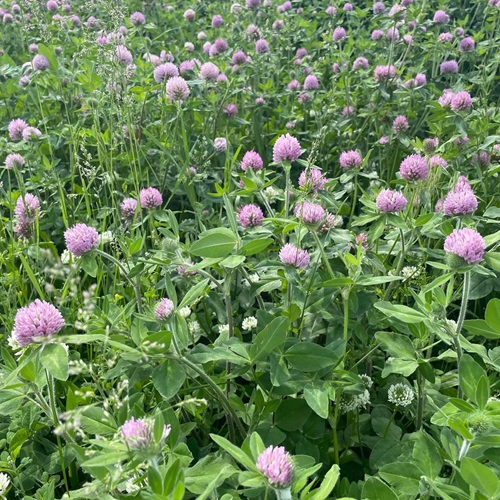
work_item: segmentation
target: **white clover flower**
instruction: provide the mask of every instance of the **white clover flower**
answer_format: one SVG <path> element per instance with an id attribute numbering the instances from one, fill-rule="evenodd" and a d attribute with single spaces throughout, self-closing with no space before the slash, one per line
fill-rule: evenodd
<path id="1" fill-rule="evenodd" d="M 62 263 L 64 264 L 68 264 L 72 263 L 75 259 L 75 257 L 69 250 L 65 249 L 61 255 L 60 258 Z"/>
<path id="2" fill-rule="evenodd" d="M 265 189 L 263 193 L 265 197 L 269 202 L 270 203 L 275 203 L 276 201 L 277 196 L 280 194 L 279 190 L 278 190 L 272 186 L 270 186 Z"/>
<path id="3" fill-rule="evenodd" d="M 406 266 L 402 268 L 401 274 L 405 281 L 416 278 L 420 275 L 420 269 L 414 266 Z"/>
<path id="4" fill-rule="evenodd" d="M 188 328 L 190 333 L 193 335 L 197 334 L 201 332 L 201 327 L 198 321 L 197 320 L 193 320 L 193 321 L 188 323 Z"/>
<path id="5" fill-rule="evenodd" d="M 259 282 L 260 278 L 258 274 L 257 273 L 253 273 L 248 276 L 248 279 L 250 283 L 255 283 Z"/>
<path id="6" fill-rule="evenodd" d="M 457 330 L 457 323 L 453 320 L 449 319 L 445 319 L 445 321 L 449 329 L 455 334 L 456 334 Z"/>
<path id="7" fill-rule="evenodd" d="M 256 327 L 258 323 L 256 318 L 252 316 L 245 318 L 242 323 L 242 329 L 246 331 L 249 331 Z"/>
<path id="8" fill-rule="evenodd" d="M 189 317 L 191 313 L 191 309 L 187 306 L 180 309 L 179 308 L 179 313 L 183 318 L 187 318 Z"/>
<path id="9" fill-rule="evenodd" d="M 398 406 L 406 407 L 411 404 L 415 397 L 414 391 L 407 385 L 403 383 L 400 383 L 391 385 L 388 391 L 388 401 Z"/>
<path id="10" fill-rule="evenodd" d="M 105 231 L 99 234 L 99 242 L 101 245 L 109 243 L 112 241 L 113 241 L 114 237 L 113 233 L 110 231 Z"/>
<path id="11" fill-rule="evenodd" d="M 10 479 L 8 475 L 4 473 L 0 473 L 0 495 L 3 499 L 3 497 L 7 490 L 10 484 Z"/>
<path id="12" fill-rule="evenodd" d="M 229 324 L 221 324 L 223 325 L 219 325 L 218 328 L 219 334 L 229 333 Z"/>
<path id="13" fill-rule="evenodd" d="M 135 483 L 135 478 L 133 477 L 127 480 L 125 484 L 125 489 L 127 492 L 128 493 L 135 493 L 139 491 L 140 490 L 140 486 Z"/>
<path id="14" fill-rule="evenodd" d="M 360 374 L 359 377 L 363 382 L 367 389 L 370 389 L 373 385 L 373 381 L 370 376 L 369 376 L 366 374 Z"/>
<path id="15" fill-rule="evenodd" d="M 370 405 L 370 394 L 367 388 L 365 391 L 361 394 L 354 396 L 354 400 L 356 404 L 356 408 L 363 408 L 363 409 Z"/>

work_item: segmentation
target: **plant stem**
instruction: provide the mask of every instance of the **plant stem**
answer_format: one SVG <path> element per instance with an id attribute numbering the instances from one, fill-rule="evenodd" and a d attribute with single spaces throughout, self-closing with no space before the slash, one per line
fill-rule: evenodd
<path id="1" fill-rule="evenodd" d="M 425 380 L 419 371 L 417 374 L 418 398 L 417 406 L 416 429 L 417 431 L 422 428 L 423 414 L 424 407 L 425 403 Z"/>
<path id="2" fill-rule="evenodd" d="M 386 438 L 391 425 L 395 417 L 395 416 L 397 409 L 398 408 L 395 408 L 388 422 L 388 423 L 384 432 L 384 436 L 382 437 Z"/>
<path id="3" fill-rule="evenodd" d="M 400 227 L 399 229 L 400 236 L 402 248 L 399 256 L 399 260 L 394 275 L 399 276 L 403 266 L 405 258 L 405 244 L 403 231 Z M 389 285 L 384 296 L 385 301 L 389 300 L 394 289 L 399 283 L 399 281 L 392 281 Z"/>
<path id="4" fill-rule="evenodd" d="M 335 464 L 340 465 L 339 455 L 338 434 L 337 427 L 339 415 L 339 405 L 342 392 L 342 388 L 337 388 L 335 395 L 335 405 L 333 417 L 331 424 L 332 428 Z"/>
<path id="5" fill-rule="evenodd" d="M 471 275 L 470 270 L 464 273 L 463 287 L 462 294 L 462 298 L 458 320 L 455 334 L 454 339 L 455 348 L 457 356 L 457 367 L 459 366 L 463 353 L 460 341 L 460 334 L 465 318 L 469 296 L 470 290 Z M 458 390 L 458 397 L 461 398 L 462 396 L 462 391 L 459 385 Z"/>
<path id="6" fill-rule="evenodd" d="M 312 235 L 315 240 L 320 251 L 323 262 L 329 273 L 331 278 L 333 279 L 335 278 L 334 274 L 327 257 L 322 243 L 320 242 L 319 237 L 316 231 L 315 230 L 311 230 Z"/>
<path id="7" fill-rule="evenodd" d="M 54 423 L 54 429 L 58 428 L 59 423 L 57 411 L 55 401 L 54 386 L 54 382 L 52 376 L 45 370 L 48 388 L 50 406 L 52 413 L 53 425 Z M 67 477 L 64 457 L 61 440 L 59 435 L 55 433 L 56 437 L 59 454 L 60 463 L 64 482 L 67 494 L 70 496 L 69 489 L 69 485 Z"/>
<path id="8" fill-rule="evenodd" d="M 105 258 L 106 258 L 112 262 L 118 267 L 125 278 L 133 288 L 135 293 L 137 302 L 138 312 L 142 314 L 143 310 L 142 309 L 142 302 L 140 288 L 138 284 L 133 282 L 128 276 L 127 272 L 121 263 L 113 256 L 99 249 L 93 249 L 97 254 Z"/>
<path id="9" fill-rule="evenodd" d="M 350 287 L 344 289 L 342 293 L 343 299 L 343 310 L 344 314 L 343 325 L 343 337 L 344 341 L 347 341 L 348 336 L 349 324 L 349 305 Z"/>

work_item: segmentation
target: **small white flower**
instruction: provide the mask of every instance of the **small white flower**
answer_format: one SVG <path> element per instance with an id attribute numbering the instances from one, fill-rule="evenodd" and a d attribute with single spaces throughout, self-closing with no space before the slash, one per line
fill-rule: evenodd
<path id="1" fill-rule="evenodd" d="M 420 274 L 420 270 L 417 267 L 413 266 L 404 266 L 401 273 L 405 281 L 407 281 L 413 278 L 413 279 L 417 278 Z"/>
<path id="2" fill-rule="evenodd" d="M 403 383 L 400 383 L 391 385 L 388 391 L 388 401 L 398 406 L 406 407 L 411 404 L 415 397 L 414 391 L 407 385 Z"/>
<path id="3" fill-rule="evenodd" d="M 3 498 L 3 496 L 6 492 L 10 484 L 10 479 L 8 475 L 3 473 L 0 473 L 0 494 Z"/>
<path id="4" fill-rule="evenodd" d="M 255 283 L 259 282 L 260 277 L 259 276 L 257 273 L 253 273 L 248 276 L 248 279 L 250 283 Z"/>
<path id="5" fill-rule="evenodd" d="M 189 317 L 191 313 L 191 309 L 187 306 L 180 309 L 179 308 L 179 313 L 183 318 L 187 318 Z"/>
<path id="6" fill-rule="evenodd" d="M 355 396 L 354 399 L 356 403 L 356 408 L 366 408 L 369 404 L 370 406 L 370 394 L 369 392 L 366 388 L 365 391 L 361 394 Z"/>
<path id="7" fill-rule="evenodd" d="M 272 186 L 268 186 L 264 191 L 264 195 L 267 200 L 271 203 L 277 202 L 276 201 L 276 199 L 280 192 L 275 188 Z"/>
<path id="8" fill-rule="evenodd" d="M 256 327 L 258 323 L 256 318 L 252 316 L 245 318 L 242 323 L 242 329 L 246 331 L 249 331 Z"/>
<path id="9" fill-rule="evenodd" d="M 69 264 L 75 261 L 75 257 L 69 250 L 65 249 L 61 255 L 60 259 L 63 264 Z"/>
<path id="10" fill-rule="evenodd" d="M 229 325 L 227 324 L 222 324 L 224 325 L 219 325 L 218 328 L 219 334 L 229 333 Z"/>
<path id="11" fill-rule="evenodd" d="M 191 334 L 194 335 L 200 332 L 201 331 L 201 327 L 198 321 L 196 320 L 193 321 L 188 323 L 188 328 Z"/>
<path id="12" fill-rule="evenodd" d="M 373 385 L 373 381 L 370 376 L 369 376 L 366 374 L 362 374 L 358 376 L 363 382 L 367 389 L 370 389 Z"/>
<path id="13" fill-rule="evenodd" d="M 109 243 L 114 239 L 113 233 L 110 231 L 105 231 L 99 234 L 99 242 L 101 245 Z"/>

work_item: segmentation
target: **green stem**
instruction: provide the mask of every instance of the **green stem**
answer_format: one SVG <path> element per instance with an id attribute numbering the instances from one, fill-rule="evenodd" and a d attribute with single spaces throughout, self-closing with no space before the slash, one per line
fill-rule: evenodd
<path id="1" fill-rule="evenodd" d="M 333 417 L 331 424 L 332 428 L 335 464 L 339 465 L 340 461 L 339 456 L 338 434 L 337 427 L 339 415 L 339 406 L 342 392 L 342 388 L 337 388 L 335 395 L 335 405 Z"/>
<path id="2" fill-rule="evenodd" d="M 315 230 L 311 230 L 312 235 L 315 240 L 320 251 L 323 262 L 329 273 L 331 278 L 334 279 L 335 277 L 325 252 L 323 244 L 320 242 L 319 237 L 316 231 Z"/>
<path id="3" fill-rule="evenodd" d="M 399 276 L 404 264 L 405 256 L 405 247 L 404 234 L 401 228 L 399 228 L 400 237 L 401 243 L 402 248 L 399 256 L 399 260 L 394 275 Z M 399 283 L 398 281 L 392 281 L 389 285 L 384 296 L 385 301 L 389 300 L 394 289 Z"/>
<path id="4" fill-rule="evenodd" d="M 58 416 L 55 401 L 54 386 L 54 382 L 52 376 L 45 370 L 47 381 L 49 397 L 50 406 L 52 413 L 53 424 L 55 430 L 59 425 Z M 59 455 L 63 478 L 67 494 L 70 496 L 69 490 L 69 485 L 67 477 L 64 456 L 60 436 L 56 433 L 56 438 L 58 447 Z"/>
<path id="5" fill-rule="evenodd" d="M 116 265 L 118 267 L 125 278 L 127 280 L 134 290 L 136 297 L 138 312 L 142 314 L 143 310 L 142 309 L 142 304 L 141 293 L 139 285 L 133 281 L 128 277 L 128 273 L 121 263 L 113 256 L 99 249 L 94 249 L 95 252 L 102 257 L 106 258 Z"/>
<path id="6" fill-rule="evenodd" d="M 416 429 L 418 432 L 422 427 L 423 417 L 423 413 L 425 402 L 425 380 L 419 370 L 417 374 L 418 397 L 417 406 Z"/>
<path id="7" fill-rule="evenodd" d="M 395 416 L 397 409 L 398 408 L 395 408 L 389 420 L 385 430 L 384 433 L 383 437 L 386 438 L 391 425 L 395 417 Z"/>
<path id="8" fill-rule="evenodd" d="M 460 334 L 465 318 L 469 296 L 470 291 L 471 275 L 470 271 L 464 272 L 464 278 L 462 294 L 462 298 L 458 320 L 455 334 L 454 339 L 455 348 L 457 356 L 457 367 L 459 366 L 463 353 L 460 341 Z M 462 396 L 462 391 L 459 385 L 458 390 L 458 397 L 461 398 Z"/>
<path id="9" fill-rule="evenodd" d="M 344 341 L 347 341 L 348 336 L 349 324 L 349 304 L 350 288 L 345 288 L 342 293 L 343 299 L 343 310 L 344 314 L 343 327 L 343 337 Z"/>
<path id="10" fill-rule="evenodd" d="M 353 218 L 356 206 L 357 201 L 358 185 L 358 180 L 356 175 L 355 179 L 354 190 L 352 203 L 348 226 L 349 228 L 351 227 L 351 223 Z"/>

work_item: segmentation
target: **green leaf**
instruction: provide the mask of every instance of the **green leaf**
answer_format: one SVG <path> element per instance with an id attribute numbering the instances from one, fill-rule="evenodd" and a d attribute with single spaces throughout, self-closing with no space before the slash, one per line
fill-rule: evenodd
<path id="1" fill-rule="evenodd" d="M 435 383 L 435 374 L 433 369 L 431 365 L 427 360 L 420 358 L 418 359 L 419 369 L 419 370 L 425 378 L 427 380 L 431 383 Z"/>
<path id="2" fill-rule="evenodd" d="M 428 478 L 435 479 L 439 474 L 443 466 L 443 460 L 439 452 L 437 445 L 425 434 L 420 430 L 416 435 L 416 439 L 412 454 L 413 457 L 418 465 Z"/>
<path id="3" fill-rule="evenodd" d="M 264 250 L 274 242 L 271 238 L 260 238 L 258 239 L 252 240 L 246 243 L 242 246 L 241 251 L 247 256 L 249 256 L 257 254 Z"/>
<path id="4" fill-rule="evenodd" d="M 294 398 L 289 398 L 282 401 L 275 413 L 274 424 L 283 430 L 291 432 L 301 429 L 308 419 L 311 414 L 311 410 L 304 399 Z"/>
<path id="5" fill-rule="evenodd" d="M 498 498 L 498 490 L 500 486 L 500 482 L 496 474 L 488 467 L 469 457 L 465 457 L 461 463 L 460 470 L 463 480 L 490 499 Z"/>
<path id="6" fill-rule="evenodd" d="M 283 317 L 278 317 L 271 321 L 262 331 L 258 333 L 254 340 L 250 350 L 250 355 L 252 362 L 264 359 L 272 352 L 281 347 L 285 341 L 289 327 L 289 322 L 287 318 Z"/>
<path id="7" fill-rule="evenodd" d="M 237 239 L 232 231 L 226 228 L 219 228 L 207 231 L 201 234 L 199 240 L 193 243 L 190 251 L 192 255 L 211 258 L 223 258 L 230 254 L 236 244 Z"/>
<path id="8" fill-rule="evenodd" d="M 68 353 L 62 345 L 58 344 L 46 344 L 43 348 L 40 354 L 40 359 L 43 365 L 54 378 L 64 381 L 68 379 Z"/>
<path id="9" fill-rule="evenodd" d="M 461 399 L 457 398 L 450 398 L 449 401 L 457 408 L 467 413 L 471 413 L 471 412 L 475 411 L 475 408 L 469 403 Z"/>
<path id="10" fill-rule="evenodd" d="M 94 255 L 90 253 L 86 253 L 80 257 L 79 263 L 82 269 L 90 276 L 95 278 L 97 276 L 98 266 L 97 261 Z"/>
<path id="11" fill-rule="evenodd" d="M 420 477 L 426 474 L 413 462 L 397 462 L 395 463 L 385 465 L 380 469 L 379 474 L 381 478 L 388 482 L 400 495 L 407 495 L 413 498 L 419 493 Z"/>
<path id="12" fill-rule="evenodd" d="M 239 255 L 230 255 L 220 262 L 220 265 L 228 269 L 232 269 L 236 268 L 242 264 L 245 260 L 245 256 Z"/>
<path id="13" fill-rule="evenodd" d="M 331 350 L 314 343 L 306 341 L 307 342 L 301 342 L 294 345 L 286 351 L 285 356 L 291 366 L 303 372 L 313 372 L 336 365 L 340 358 L 338 355 Z"/>
<path id="14" fill-rule="evenodd" d="M 405 336 L 390 332 L 381 332 L 383 331 L 375 333 L 375 338 L 382 344 L 382 348 L 389 354 L 394 357 L 413 360 L 416 359 L 416 351 L 412 341 Z"/>
<path id="15" fill-rule="evenodd" d="M 176 395 L 179 390 L 182 386 L 186 378 L 186 373 L 182 364 L 174 359 L 168 359 L 159 365 L 153 370 L 152 377 L 153 385 L 164 399 L 168 400 Z"/>
<path id="16" fill-rule="evenodd" d="M 179 305 L 178 308 L 179 309 L 190 305 L 201 297 L 203 292 L 207 286 L 210 278 L 206 278 L 189 289 Z"/>
<path id="17" fill-rule="evenodd" d="M 323 381 L 313 381 L 304 387 L 304 398 L 311 409 L 322 418 L 325 419 L 329 416 L 329 390 Z"/>
<path id="18" fill-rule="evenodd" d="M 313 500 L 324 500 L 328 497 L 335 486 L 337 482 L 340 475 L 340 469 L 338 465 L 334 464 L 326 474 L 319 488 L 313 491 L 313 495 L 307 497 Z"/>
<path id="19" fill-rule="evenodd" d="M 154 465 L 150 464 L 148 468 L 147 474 L 148 480 L 149 485 L 154 493 L 161 495 L 163 494 L 163 481 L 161 475 L 157 469 Z"/>
<path id="20" fill-rule="evenodd" d="M 372 500 L 399 500 L 398 495 L 386 484 L 377 477 L 369 477 L 365 482 L 363 486 L 362 494 L 362 498 Z"/>
<path id="21" fill-rule="evenodd" d="M 490 387 L 488 378 L 484 375 L 477 381 L 477 385 L 475 395 L 475 400 L 480 409 L 483 410 L 487 403 L 488 399 L 490 395 Z"/>
<path id="22" fill-rule="evenodd" d="M 459 373 L 459 384 L 465 395 L 474 402 L 477 403 L 476 396 L 476 389 L 478 381 L 482 376 L 486 377 L 486 373 L 482 367 L 468 354 L 464 354 L 460 361 L 458 373 Z"/>
<path id="23" fill-rule="evenodd" d="M 496 339 L 500 338 L 500 332 L 491 328 L 485 320 L 464 320 L 463 326 L 469 333 L 491 339 Z"/>
<path id="24" fill-rule="evenodd" d="M 222 448 L 227 452 L 236 460 L 249 470 L 249 471 L 258 472 L 258 470 L 253 460 L 239 448 L 226 439 L 220 436 L 214 434 L 210 434 L 210 437 Z"/>
<path id="25" fill-rule="evenodd" d="M 484 259 L 489 267 L 494 270 L 496 271 L 500 271 L 500 252 L 494 252 L 490 251 L 485 254 Z"/>
<path id="26" fill-rule="evenodd" d="M 185 487 L 192 493 L 198 495 L 202 494 L 207 488 L 211 487 L 211 492 L 223 483 L 225 479 L 237 472 L 237 469 L 221 458 L 212 456 L 206 456 L 190 468 L 185 471 Z"/>
<path id="27" fill-rule="evenodd" d="M 447 421 L 448 426 L 460 435 L 465 439 L 469 441 L 473 439 L 473 436 L 463 421 L 457 417 L 453 416 L 455 417 L 450 417 Z"/>
<path id="28" fill-rule="evenodd" d="M 114 420 L 109 414 L 105 414 L 103 409 L 96 407 L 90 407 L 83 411 L 81 418 L 81 424 L 84 431 L 89 434 L 103 435 L 115 433 L 117 429 L 117 426 Z"/>
<path id="29" fill-rule="evenodd" d="M 407 377 L 415 372 L 419 367 L 418 361 L 394 358 L 390 362 L 386 362 L 383 369 L 381 374 L 383 378 L 387 377 L 389 374 L 394 373 L 400 374 Z"/>
<path id="30" fill-rule="evenodd" d="M 111 453 L 101 454 L 90 459 L 82 463 L 82 467 L 87 468 L 98 467 L 115 466 L 128 457 L 128 452 L 120 452 L 114 451 Z"/>
<path id="31" fill-rule="evenodd" d="M 381 301 L 374 304 L 375 307 L 388 317 L 390 318 L 394 317 L 403 322 L 412 324 L 419 323 L 427 319 L 427 317 L 423 314 L 410 307 L 389 302 L 385 301 Z"/>
<path id="32" fill-rule="evenodd" d="M 44 56 L 48 59 L 50 66 L 51 70 L 57 70 L 58 66 L 58 62 L 57 59 L 54 54 L 48 47 L 43 44 L 39 43 L 38 46 L 38 53 Z"/>
<path id="33" fill-rule="evenodd" d="M 496 331 L 500 336 L 500 299 L 494 298 L 488 302 L 486 309 L 485 316 L 485 320 L 489 327 Z"/>
<path id="34" fill-rule="evenodd" d="M 356 285 L 366 286 L 373 285 L 382 284 L 395 281 L 399 281 L 404 278 L 397 276 L 369 276 L 365 275 L 360 277 L 360 278 L 356 280 Z"/>

